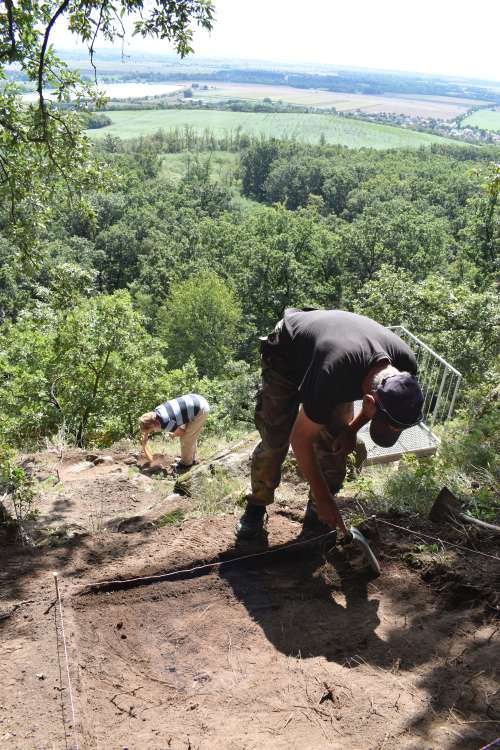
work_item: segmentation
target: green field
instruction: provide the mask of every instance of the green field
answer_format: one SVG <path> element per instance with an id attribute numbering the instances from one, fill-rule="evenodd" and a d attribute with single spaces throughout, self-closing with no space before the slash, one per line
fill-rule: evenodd
<path id="1" fill-rule="evenodd" d="M 473 113 L 462 121 L 462 127 L 473 126 L 492 131 L 500 132 L 500 109 L 494 110 L 479 110 Z"/>
<path id="2" fill-rule="evenodd" d="M 153 133 L 161 129 L 168 130 L 188 126 L 201 132 L 207 129 L 220 136 L 239 128 L 245 134 L 273 136 L 279 138 L 296 139 L 303 142 L 318 143 L 322 135 L 328 143 L 356 147 L 367 146 L 377 148 L 419 147 L 438 142 L 458 143 L 443 138 L 390 126 L 380 125 L 331 115 L 284 113 L 256 113 L 204 110 L 141 110 L 137 111 L 110 111 L 106 113 L 112 121 L 112 125 L 97 130 L 87 131 L 89 136 L 96 139 L 111 135 L 125 139 Z"/>

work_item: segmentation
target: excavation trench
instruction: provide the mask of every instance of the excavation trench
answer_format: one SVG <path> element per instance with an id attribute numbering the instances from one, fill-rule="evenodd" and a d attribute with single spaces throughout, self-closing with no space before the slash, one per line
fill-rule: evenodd
<path id="1" fill-rule="evenodd" d="M 179 568 L 175 567 L 161 573 L 139 576 L 127 579 L 105 580 L 87 585 L 79 591 L 77 595 L 82 596 L 93 594 L 128 590 L 139 587 L 153 585 L 167 581 L 171 582 L 192 579 L 212 574 L 218 569 L 228 566 L 239 566 L 243 569 L 262 566 L 274 561 L 289 559 L 296 560 L 305 555 L 321 555 L 324 559 L 327 554 L 332 554 L 335 547 L 335 533 L 329 532 L 310 539 L 292 541 L 278 546 L 261 549 L 262 545 L 258 545 L 254 551 L 243 548 L 234 549 L 210 558 L 202 558 L 190 560 L 189 567 Z"/>
<path id="2" fill-rule="evenodd" d="M 356 750 L 361 747 L 420 748 L 424 739 L 443 748 L 475 748 L 494 731 L 493 724 L 477 724 L 477 682 L 464 687 L 466 675 L 484 670 L 479 680 L 491 680 L 494 640 L 475 650 L 466 637 L 468 615 L 441 611 L 437 596 L 416 573 L 387 560 L 380 578 L 372 579 L 361 560 L 350 560 L 336 548 L 325 553 L 318 545 L 276 550 L 273 554 L 238 561 L 230 557 L 192 558 L 188 572 L 185 557 L 181 567 L 128 580 L 104 581 L 87 588 L 72 598 L 72 614 L 77 642 L 82 733 L 87 747 L 102 750 L 114 747 L 164 749 L 306 748 Z M 450 706 L 467 713 L 470 722 L 447 733 Z M 460 650 L 462 659 L 451 669 L 448 661 Z M 470 626 L 478 633 L 478 624 L 471 619 Z M 456 731 L 462 736 L 462 744 L 457 744 Z"/>

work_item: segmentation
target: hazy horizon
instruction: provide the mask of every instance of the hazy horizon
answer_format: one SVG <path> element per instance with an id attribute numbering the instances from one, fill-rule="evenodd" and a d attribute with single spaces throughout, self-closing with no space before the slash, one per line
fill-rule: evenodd
<path id="1" fill-rule="evenodd" d="M 133 57 L 143 55 L 152 62 L 170 59 L 175 60 L 180 64 L 186 63 L 192 65 L 199 61 L 204 63 L 229 62 L 249 64 L 254 63 L 264 66 L 278 66 L 282 68 L 288 66 L 296 68 L 323 68 L 332 72 L 340 70 L 364 71 L 412 76 L 422 76 L 434 78 L 444 78 L 485 82 L 500 85 L 500 79 L 490 78 L 468 75 L 449 74 L 438 71 L 430 73 L 422 70 L 406 70 L 395 68 L 385 68 L 336 63 L 320 63 L 309 60 L 294 60 L 259 58 L 250 58 L 233 55 L 204 55 L 193 53 L 182 60 L 173 50 L 153 52 L 149 50 L 130 47 L 125 48 L 124 55 L 133 59 L 124 61 L 132 65 L 136 62 Z M 102 46 L 95 49 L 94 60 L 99 71 L 99 54 L 106 52 L 112 52 L 118 57 L 121 53 L 121 44 L 106 47 Z M 72 47 L 56 47 L 59 55 L 82 52 L 83 58 L 88 56 L 87 46 L 79 44 Z M 133 43 L 136 37 L 131 37 Z"/>
<path id="2" fill-rule="evenodd" d="M 421 0 L 418 6 L 403 5 L 399 0 L 381 0 L 376 4 L 368 0 L 352 0 L 349 5 L 339 4 L 332 0 L 310 0 L 306 10 L 300 0 L 255 0 L 251 3 L 243 0 L 215 0 L 216 19 L 212 33 L 199 30 L 195 32 L 193 45 L 195 52 L 190 58 L 235 59 L 297 65 L 322 65 L 475 79 L 500 82 L 500 59 L 497 34 L 500 27 L 500 3 L 492 4 L 490 0 L 476 0 L 472 9 L 448 0 Z M 128 34 L 125 46 L 127 55 L 132 49 L 152 53 L 173 54 L 173 46 L 159 40 L 134 37 Z M 52 41 L 59 48 L 75 48 L 72 35 L 62 24 L 55 25 Z M 114 46 L 99 40 L 98 47 L 108 48 Z M 131 19 L 125 26 L 131 30 Z M 114 48 L 119 50 L 122 44 L 115 44 Z"/>

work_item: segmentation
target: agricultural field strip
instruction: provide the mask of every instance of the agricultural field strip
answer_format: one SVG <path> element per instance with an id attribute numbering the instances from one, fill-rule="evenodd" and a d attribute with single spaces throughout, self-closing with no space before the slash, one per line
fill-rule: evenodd
<path id="1" fill-rule="evenodd" d="M 500 107 L 495 110 L 481 110 L 473 113 L 463 120 L 462 127 L 473 126 L 500 133 Z"/>
<path id="2" fill-rule="evenodd" d="M 193 98 L 211 102 L 225 101 L 229 99 L 239 99 L 254 103 L 261 102 L 266 98 L 288 104 L 314 107 L 319 109 L 334 108 L 341 113 L 359 109 L 364 112 L 401 114 L 410 116 L 431 117 L 438 119 L 450 119 L 464 113 L 473 106 L 488 104 L 488 102 L 461 98 L 420 95 L 391 94 L 373 95 L 333 92 L 325 89 L 304 89 L 279 85 L 223 83 L 215 81 L 199 82 L 145 83 L 129 81 L 110 83 L 103 82 L 97 85 L 112 100 L 133 100 L 136 104 L 142 101 L 180 95 L 182 91 L 193 87 Z M 24 101 L 36 101 L 37 93 L 33 92 L 23 94 Z"/>
<path id="3" fill-rule="evenodd" d="M 249 101 L 261 101 L 265 98 L 299 105 L 325 107 L 335 107 L 340 110 L 352 109 L 363 105 L 367 99 L 365 95 L 337 93 L 319 89 L 301 89 L 293 87 L 265 85 L 241 84 L 223 84 L 216 82 L 207 82 L 208 90 L 201 89 L 193 89 L 193 94 L 195 98 L 223 100 L 230 98 L 243 99 Z M 375 97 L 369 97 L 370 101 Z"/>
<path id="4" fill-rule="evenodd" d="M 462 105 L 467 108 L 480 105 L 487 104 L 489 100 L 480 100 L 461 97 L 445 96 L 421 94 L 392 94 L 386 93 L 384 97 L 395 98 L 405 100 L 431 102 L 436 102 L 451 103 L 459 105 Z"/>
<path id="5" fill-rule="evenodd" d="M 379 96 L 375 95 L 340 93 L 319 89 L 301 89 L 293 87 L 250 84 L 224 84 L 209 81 L 192 90 L 194 97 L 204 99 L 223 99 L 234 98 L 252 101 L 260 101 L 265 98 L 295 104 L 320 107 L 334 107 L 339 111 L 348 111 L 354 109 L 369 111 L 405 113 L 425 116 L 452 117 L 462 113 L 472 106 L 487 103 L 469 99 L 423 95 L 413 95 L 386 94 Z M 202 89 L 202 85 L 209 86 L 208 90 Z"/>
<path id="6" fill-rule="evenodd" d="M 433 143 L 458 143 L 443 138 L 390 126 L 382 125 L 331 115 L 288 113 L 254 113 L 206 110 L 125 110 L 108 112 L 112 125 L 88 132 L 89 136 L 96 139 L 111 135 L 123 138 L 129 138 L 154 133 L 160 129 L 169 130 L 177 128 L 191 127 L 200 132 L 208 130 L 218 136 L 238 129 L 250 135 L 262 135 L 293 139 L 304 142 L 317 143 L 323 135 L 326 142 L 354 147 L 371 146 L 377 148 L 406 147 L 416 147 Z"/>

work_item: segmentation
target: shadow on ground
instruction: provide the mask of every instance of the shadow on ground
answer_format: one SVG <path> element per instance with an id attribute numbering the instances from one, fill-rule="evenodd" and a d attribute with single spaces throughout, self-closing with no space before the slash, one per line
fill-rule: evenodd
<path id="1" fill-rule="evenodd" d="M 459 750 L 476 750 L 483 744 L 494 739 L 500 731 L 498 676 L 496 665 L 500 664 L 500 646 L 492 637 L 496 630 L 491 626 L 483 640 L 476 640 L 475 630 L 489 620 L 482 608 L 465 611 L 461 607 L 448 611 L 437 595 L 422 584 L 421 576 L 389 564 L 379 579 L 349 560 L 343 552 L 331 547 L 319 553 L 307 549 L 299 553 L 291 551 L 280 555 L 272 563 L 223 567 L 219 573 L 274 647 L 286 656 L 304 659 L 319 657 L 352 669 L 363 667 L 396 676 L 418 674 L 417 686 L 429 695 L 428 707 L 408 724 L 408 730 L 422 738 L 431 737 L 437 721 L 455 723 L 453 747 Z"/>

